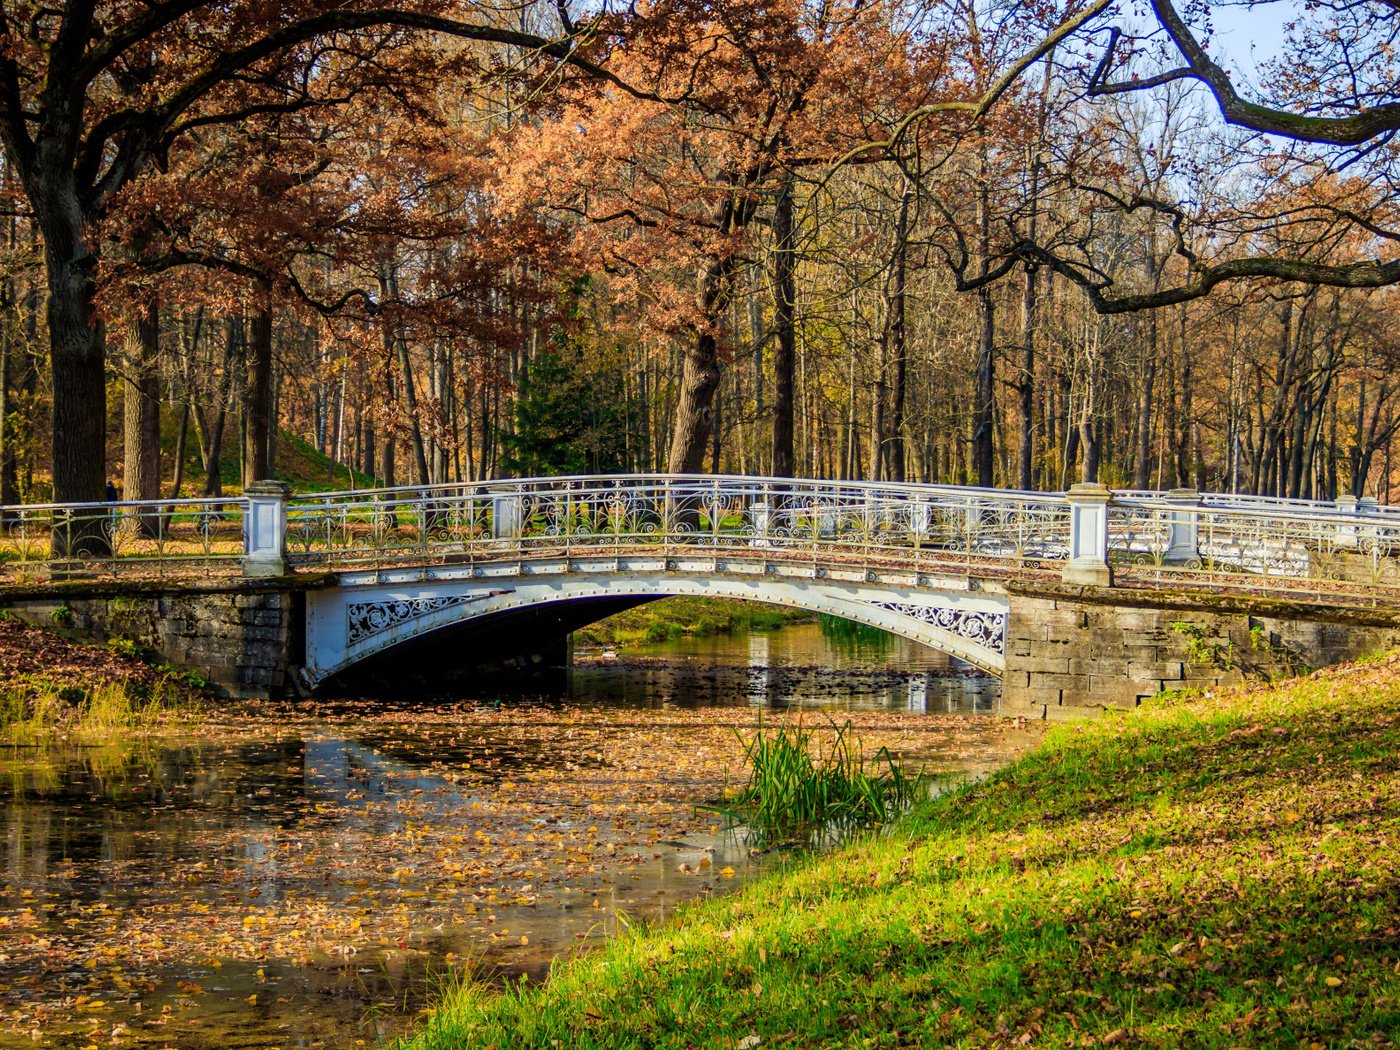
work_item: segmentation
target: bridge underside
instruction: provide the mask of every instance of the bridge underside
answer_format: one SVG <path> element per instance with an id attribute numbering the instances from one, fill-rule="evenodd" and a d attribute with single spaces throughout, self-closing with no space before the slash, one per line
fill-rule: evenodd
<path id="1" fill-rule="evenodd" d="M 575 631 L 613 615 L 659 599 L 655 595 L 553 602 L 494 614 L 478 616 L 422 633 L 368 656 L 328 678 L 317 686 L 317 692 L 337 696 L 411 697 L 431 695 L 496 683 L 513 690 L 559 686 L 570 662 L 569 636 Z"/>
<path id="2" fill-rule="evenodd" d="M 307 595 L 306 661 L 302 677 L 308 687 L 337 691 L 381 691 L 386 682 L 408 688 L 419 673 L 436 677 L 458 666 L 469 675 L 489 668 L 518 671 L 563 664 L 568 633 L 617 612 L 665 596 L 682 595 L 750 600 L 828 614 L 876 627 L 930 646 L 997 675 L 1004 671 L 1004 635 L 1008 606 L 1004 596 L 903 585 L 864 573 L 854 581 L 812 575 L 775 577 L 769 572 L 717 571 L 712 563 L 704 573 L 636 566 L 621 571 L 614 565 L 595 571 L 538 571 L 517 565 L 490 575 L 440 570 L 429 580 L 421 572 L 345 575 L 338 585 Z"/>

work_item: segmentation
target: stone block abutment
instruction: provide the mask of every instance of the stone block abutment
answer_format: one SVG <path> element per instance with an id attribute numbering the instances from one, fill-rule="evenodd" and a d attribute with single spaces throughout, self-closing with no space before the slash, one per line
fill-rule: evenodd
<path id="1" fill-rule="evenodd" d="M 1400 617 L 1386 610 L 1348 608 L 1264 598 L 1090 586 L 1009 583 L 1004 586 L 1011 600 L 1007 628 L 1003 702 L 1006 713 L 1041 718 L 1071 717 L 1101 710 L 1131 708 L 1163 690 L 1201 689 L 1283 677 L 1377 653 L 1400 644 Z"/>
<path id="2" fill-rule="evenodd" d="M 166 662 L 202 677 L 217 693 L 228 696 L 270 696 L 293 690 L 292 670 L 301 663 L 304 648 L 305 590 L 324 583 L 326 576 L 306 576 L 255 580 L 227 578 L 199 582 L 137 581 L 62 581 L 31 587 L 15 586 L 0 588 L 0 609 L 24 621 L 56 631 L 77 641 L 102 644 L 120 639 L 134 643 Z"/>

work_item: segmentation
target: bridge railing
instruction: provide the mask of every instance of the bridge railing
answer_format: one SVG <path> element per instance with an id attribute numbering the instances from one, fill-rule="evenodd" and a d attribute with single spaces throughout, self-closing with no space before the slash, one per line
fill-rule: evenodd
<path id="1" fill-rule="evenodd" d="M 1348 497 L 1331 504 L 1286 500 L 1253 501 L 1178 490 L 1166 494 L 1114 493 L 1108 516 L 1108 550 L 1123 582 L 1148 581 L 1171 586 L 1241 588 L 1256 590 L 1303 589 L 1320 595 L 1354 593 L 1359 589 L 1390 592 L 1400 598 L 1400 514 Z"/>
<path id="2" fill-rule="evenodd" d="M 0 579 L 13 583 L 56 575 L 127 574 L 158 576 L 220 573 L 274 576 L 296 568 L 337 569 L 650 551 L 679 555 L 722 552 L 738 556 L 808 560 L 815 565 L 886 565 L 998 575 L 1039 575 L 1076 582 L 1346 595 L 1400 602 L 1400 511 L 1348 497 L 1329 503 L 1199 494 L 1189 489 L 1156 494 L 1077 485 L 1068 493 L 1032 493 L 962 487 L 724 476 L 615 475 L 495 481 L 295 495 L 281 483 L 257 483 L 238 498 L 0 507 Z"/>
<path id="3" fill-rule="evenodd" d="M 79 504 L 26 504 L 0 507 L 0 582 L 21 583 L 70 574 L 114 573 L 158 577 L 196 573 L 240 573 L 246 553 L 244 535 L 246 499 L 227 498 L 120 501 Z"/>
<path id="4" fill-rule="evenodd" d="M 998 562 L 1064 558 L 1067 548 L 1069 506 L 1056 494 L 999 492 L 965 488 L 730 477 L 628 475 L 538 479 L 298 496 L 288 503 L 288 558 L 292 564 L 341 566 L 382 565 L 433 558 L 451 560 L 641 548 L 692 549 L 700 546 L 798 552 L 830 560 L 872 558 L 881 554 Z"/>

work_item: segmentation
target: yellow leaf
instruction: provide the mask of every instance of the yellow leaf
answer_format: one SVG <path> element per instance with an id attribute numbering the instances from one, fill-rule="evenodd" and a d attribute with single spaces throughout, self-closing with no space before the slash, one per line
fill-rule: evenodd
<path id="1" fill-rule="evenodd" d="M 1334 976 L 1327 976 L 1324 982 L 1328 987 L 1338 987 L 1343 983 L 1342 980 Z"/>

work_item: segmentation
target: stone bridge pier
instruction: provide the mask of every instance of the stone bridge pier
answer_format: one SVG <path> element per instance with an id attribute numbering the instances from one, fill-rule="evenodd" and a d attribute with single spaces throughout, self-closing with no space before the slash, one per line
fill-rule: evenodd
<path id="1" fill-rule="evenodd" d="M 1394 614 L 1383 610 L 1350 609 L 1275 599 L 1071 585 L 1011 586 L 1002 701 L 1007 712 L 1049 719 L 1104 708 L 1130 708 L 1164 690 L 1202 689 L 1284 677 L 1381 652 L 1400 644 L 1400 627 Z"/>

